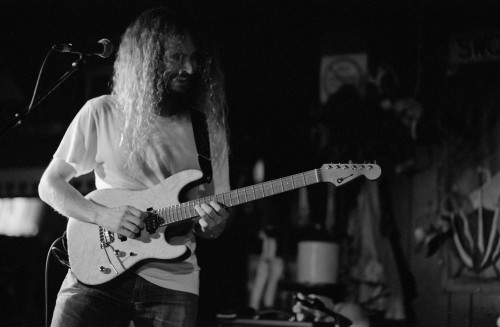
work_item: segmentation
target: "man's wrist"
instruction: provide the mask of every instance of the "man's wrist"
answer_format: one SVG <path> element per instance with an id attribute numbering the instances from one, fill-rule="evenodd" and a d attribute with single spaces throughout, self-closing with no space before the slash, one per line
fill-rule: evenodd
<path id="1" fill-rule="evenodd" d="M 203 231 L 201 226 L 198 222 L 194 224 L 192 229 L 193 233 L 201 237 L 209 239 L 213 239 L 218 237 L 222 232 L 224 229 L 224 224 L 220 224 L 209 230 L 205 231 Z"/>
<path id="2" fill-rule="evenodd" d="M 204 238 L 214 238 L 216 237 L 209 232 L 204 232 L 201 227 L 201 226 L 198 222 L 194 224 L 192 230 L 194 234 Z"/>

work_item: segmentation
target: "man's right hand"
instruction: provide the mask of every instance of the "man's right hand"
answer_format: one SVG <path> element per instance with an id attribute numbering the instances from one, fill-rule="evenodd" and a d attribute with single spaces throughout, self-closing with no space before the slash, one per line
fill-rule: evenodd
<path id="1" fill-rule="evenodd" d="M 96 220 L 96 224 L 112 232 L 118 233 L 129 238 L 136 238 L 144 228 L 144 219 L 149 215 L 145 212 L 143 212 L 133 206 L 125 205 L 115 207 L 113 208 L 107 208 L 100 212 Z"/>

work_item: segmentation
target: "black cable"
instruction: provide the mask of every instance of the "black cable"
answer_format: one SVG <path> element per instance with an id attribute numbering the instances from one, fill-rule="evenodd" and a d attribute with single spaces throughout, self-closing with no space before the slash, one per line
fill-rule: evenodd
<path id="1" fill-rule="evenodd" d="M 30 112 L 33 108 L 35 104 L 36 96 L 37 92 L 45 65 L 50 55 L 54 51 L 51 48 L 46 55 L 44 59 L 40 68 L 38 76 L 36 81 L 35 86 L 30 103 L 23 111 L 16 113 L 11 121 L 7 124 L 3 130 L 0 130 L 0 137 L 2 137 L 8 130 L 16 127 L 21 124 L 23 120 Z"/>
<path id="2" fill-rule="evenodd" d="M 49 323 L 48 319 L 49 315 L 48 305 L 49 299 L 48 288 L 49 290 L 48 283 L 48 275 L 49 269 L 50 255 L 53 254 L 57 258 L 60 263 L 69 268 L 69 261 L 60 257 L 58 253 L 65 255 L 67 255 L 66 241 L 66 231 L 64 234 L 56 239 L 51 245 L 48 252 L 46 260 L 45 271 L 45 326 L 48 327 Z M 62 250 L 55 245 L 59 242 L 62 242 L 63 250 Z"/>
<path id="3" fill-rule="evenodd" d="M 48 52 L 45 57 L 43 61 L 36 81 L 35 86 L 31 100 L 29 105 L 26 110 L 25 114 L 27 115 L 31 110 L 35 101 L 36 97 L 36 94 L 38 89 L 42 74 L 44 68 L 48 58 L 53 51 L 53 46 Z"/>

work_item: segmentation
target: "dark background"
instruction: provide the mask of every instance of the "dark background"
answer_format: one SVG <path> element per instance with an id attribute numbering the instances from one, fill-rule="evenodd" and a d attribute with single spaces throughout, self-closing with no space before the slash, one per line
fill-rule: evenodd
<path id="1" fill-rule="evenodd" d="M 280 171 L 296 171 L 296 167 L 308 162 L 301 153 L 307 141 L 308 120 L 318 105 L 319 92 L 318 88 L 320 59 L 322 54 L 362 51 L 367 53 L 372 63 L 387 62 L 394 66 L 399 75 L 402 92 L 409 94 L 418 91 L 422 102 L 434 102 L 434 108 L 426 111 L 428 116 L 436 114 L 440 88 L 448 68 L 447 64 L 449 36 L 474 30 L 495 29 L 498 25 L 498 6 L 492 1 L 379 1 L 375 4 L 367 1 L 223 1 L 190 1 L 169 2 L 193 13 L 213 36 L 219 46 L 226 75 L 235 158 L 244 159 L 252 155 L 273 157 L 272 161 L 280 161 Z M 18 1 L 4 0 L 2 4 L 0 37 L 2 44 L 0 72 L 2 77 L 0 92 L 2 120 L 7 121 L 12 111 L 29 103 L 40 67 L 47 52 L 54 43 L 90 43 L 106 37 L 117 45 L 124 29 L 144 8 L 170 3 L 165 1 Z M 88 97 L 107 92 L 105 80 L 94 77 L 101 69 L 108 70 L 113 60 L 92 57 L 82 69 L 37 108 L 21 127 L 4 138 L 2 165 L 46 165 L 62 132 Z M 40 86 L 41 92 L 69 68 L 75 57 L 69 54 L 54 53 L 48 60 Z M 39 142 L 33 147 L 33 135 L 47 139 L 43 146 Z M 9 145 L 26 139 L 27 144 L 15 145 L 13 153 Z M 30 153 L 29 160 L 20 153 Z M 84 84 L 90 80 L 93 84 Z"/>
<path id="2" fill-rule="evenodd" d="M 391 63 L 400 71 L 403 84 L 410 93 L 423 74 L 437 74 L 433 69 L 444 63 L 448 29 L 460 29 L 479 18 L 482 24 L 488 24 L 488 16 L 494 17 L 489 5 L 486 10 L 476 6 L 457 6 L 455 2 L 417 1 L 383 1 L 376 4 L 360 1 L 183 1 L 183 6 L 198 16 L 215 38 L 219 45 L 226 74 L 235 156 L 241 158 L 256 153 L 272 156 L 274 160 L 285 160 L 279 170 L 292 170 L 306 160 L 300 152 L 307 128 L 306 124 L 311 112 L 318 104 L 319 61 L 322 54 L 355 51 L 367 51 L 372 60 L 382 59 Z M 53 44 L 93 42 L 105 37 L 117 44 L 124 29 L 143 9 L 169 2 L 161 1 L 4 1 L 1 15 L 2 51 L 1 71 L 4 78 L 1 91 L 3 101 L 7 102 L 2 109 L 2 117 L 8 119 L 7 111 L 16 105 L 25 105 L 29 102 L 43 58 Z M 83 69 L 34 111 L 24 126 L 7 136 L 4 143 L 13 144 L 9 140 L 24 138 L 31 140 L 33 135 L 58 139 L 63 129 L 88 97 L 108 90 L 85 85 L 86 78 L 104 65 L 109 66 L 112 60 L 92 57 Z M 48 142 L 31 150 L 29 141 L 25 150 L 33 155 L 27 161 L 17 150 L 2 159 L 2 165 L 44 165 L 49 159 L 57 143 Z M 41 91 L 68 69 L 74 57 L 57 53 L 49 58 L 41 84 Z M 16 96 L 16 100 L 4 100 Z"/>
<path id="3" fill-rule="evenodd" d="M 183 7 L 199 17 L 219 46 L 226 76 L 228 101 L 230 108 L 232 181 L 237 187 L 242 175 L 247 175 L 256 158 L 265 158 L 268 165 L 267 178 L 277 178 L 317 167 L 318 162 L 310 153 L 310 123 L 319 107 L 319 65 L 323 54 L 361 51 L 367 53 L 371 62 L 388 62 L 398 71 L 402 94 L 417 94 L 425 109 L 419 142 L 426 144 L 438 141 L 440 120 L 457 114 L 442 104 L 442 91 L 451 69 L 448 60 L 449 35 L 499 28 L 500 22 L 498 6 L 494 1 L 350 1 L 313 0 L 293 1 L 212 1 L 192 0 L 182 2 Z M 5 124 L 30 101 L 39 70 L 46 54 L 53 44 L 93 42 L 106 37 L 116 44 L 127 25 L 145 8 L 170 3 L 166 1 L 43 1 L 3 0 L 0 5 L 0 122 Z M 0 142 L 0 168 L 46 167 L 70 121 L 88 98 L 106 92 L 107 76 L 112 59 L 93 58 L 28 116 L 22 125 L 5 133 Z M 250 238 L 243 228 L 252 224 L 245 222 L 218 241 L 200 247 L 200 261 L 203 266 L 201 316 L 211 320 L 215 311 L 246 305 L 245 269 L 248 246 L 241 241 Z M 16 286 L 30 311 L 18 313 L 17 325 L 33 326 L 43 321 L 43 269 L 47 246 L 64 228 L 64 221 L 48 209 L 44 235 L 36 239 L 1 239 L 6 257 L 3 267 L 23 267 L 21 275 L 14 269 L 2 279 Z M 75 56 L 56 53 L 47 60 L 39 91 L 44 90 L 71 66 Z M 53 294 L 59 276 L 56 271 L 50 286 Z M 286 207 L 292 197 L 285 196 L 278 206 Z M 338 125 L 349 124 L 339 120 Z"/>

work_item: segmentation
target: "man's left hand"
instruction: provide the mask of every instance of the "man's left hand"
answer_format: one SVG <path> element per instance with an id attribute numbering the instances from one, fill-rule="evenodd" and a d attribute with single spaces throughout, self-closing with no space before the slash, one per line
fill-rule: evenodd
<path id="1" fill-rule="evenodd" d="M 208 204 L 203 203 L 199 205 L 195 205 L 195 209 L 200 217 L 198 221 L 199 224 L 203 233 L 207 233 L 214 237 L 218 236 L 221 233 L 225 226 L 226 221 L 229 216 L 229 212 L 222 204 L 212 201 Z"/>

